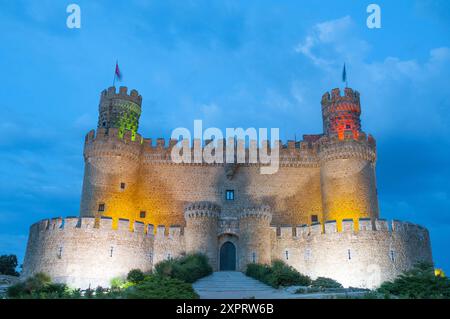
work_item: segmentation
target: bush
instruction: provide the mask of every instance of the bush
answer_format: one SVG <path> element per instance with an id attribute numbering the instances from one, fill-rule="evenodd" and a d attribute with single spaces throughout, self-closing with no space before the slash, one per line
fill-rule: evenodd
<path id="1" fill-rule="evenodd" d="M 311 279 L 307 276 L 303 275 L 296 270 L 292 267 L 286 264 L 282 260 L 273 261 L 271 266 L 264 265 L 258 264 L 248 264 L 246 271 L 246 275 L 247 275 L 263 282 L 273 287 L 278 288 L 281 286 L 289 286 L 296 285 L 307 286 L 311 284 Z"/>
<path id="2" fill-rule="evenodd" d="M 56 283 L 52 283 L 50 278 L 47 274 L 40 273 L 28 278 L 24 281 L 9 287 L 7 291 L 8 298 L 46 299 L 65 298 L 70 298 L 69 288 L 64 284 Z"/>
<path id="3" fill-rule="evenodd" d="M 252 263 L 247 265 L 246 271 L 246 275 L 253 278 L 264 282 L 264 278 L 265 278 L 270 275 L 271 271 L 272 271 L 270 266 L 262 264 L 261 264 Z"/>
<path id="4" fill-rule="evenodd" d="M 125 298 L 132 299 L 198 299 L 198 296 L 193 289 L 191 284 L 170 277 L 157 275 L 150 275 L 145 278 L 145 280 L 140 283 L 126 289 L 123 294 Z"/>
<path id="5" fill-rule="evenodd" d="M 130 271 L 127 276 L 127 280 L 133 283 L 138 283 L 142 282 L 145 278 L 145 274 L 139 269 L 134 269 Z"/>
<path id="6" fill-rule="evenodd" d="M 343 287 L 340 283 L 333 279 L 324 277 L 319 277 L 313 281 L 312 282 L 311 286 L 315 288 L 323 288 L 327 289 L 332 288 L 334 289 L 339 288 L 343 288 Z"/>
<path id="7" fill-rule="evenodd" d="M 403 273 L 393 281 L 383 283 L 377 291 L 382 294 L 388 297 L 392 295 L 400 298 L 417 299 L 435 299 L 450 298 L 450 281 L 447 277 L 436 276 L 432 264 L 420 263 L 411 269 Z"/>
<path id="8" fill-rule="evenodd" d="M 1 255 L 0 258 L 0 274 L 14 276 L 19 276 L 19 274 L 16 270 L 18 263 L 17 256 L 15 255 Z"/>
<path id="9" fill-rule="evenodd" d="M 201 278 L 211 274 L 212 272 L 212 268 L 209 264 L 206 256 L 202 254 L 190 254 L 185 256 L 160 262 L 155 267 L 155 273 L 160 276 L 174 278 L 188 283 L 192 283 Z"/>

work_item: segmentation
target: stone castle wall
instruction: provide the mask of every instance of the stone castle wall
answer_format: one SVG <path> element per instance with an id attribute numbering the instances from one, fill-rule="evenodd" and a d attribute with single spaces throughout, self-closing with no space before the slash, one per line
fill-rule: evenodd
<path id="1" fill-rule="evenodd" d="M 333 278 L 347 287 L 373 288 L 387 280 L 391 280 L 418 262 L 432 262 L 429 234 L 425 228 L 407 222 L 360 219 L 357 228 L 353 220 L 344 220 L 339 230 L 335 221 L 299 226 L 270 226 L 271 213 L 267 207 L 248 209 L 243 212 L 235 229 L 222 228 L 216 206 L 198 203 L 186 209 L 187 228 L 172 226 L 167 229 L 163 226 L 148 225 L 147 230 L 141 222 L 130 223 L 126 220 L 114 220 L 107 218 L 72 218 L 45 220 L 32 225 L 23 270 L 22 279 L 41 271 L 49 274 L 54 281 L 66 283 L 70 286 L 84 288 L 110 285 L 110 279 L 124 276 L 132 269 L 150 270 L 158 262 L 182 255 L 186 252 L 201 252 L 207 255 L 212 266 L 217 272 L 219 263 L 218 250 L 225 241 L 232 241 L 237 246 L 237 270 L 244 271 L 248 263 L 267 263 L 279 259 L 314 279 L 320 276 Z"/>
<path id="2" fill-rule="evenodd" d="M 111 278 L 125 275 L 132 269 L 150 270 L 157 262 L 189 252 L 201 252 L 207 255 L 214 270 L 220 269 L 220 248 L 228 241 L 236 246 L 236 269 L 242 271 L 250 262 L 267 263 L 279 258 L 313 278 L 323 276 L 335 279 L 346 286 L 373 287 L 393 278 L 419 261 L 432 262 L 428 230 L 416 225 L 399 222 L 388 223 L 379 219 L 375 172 L 376 150 L 375 140 L 361 131 L 359 93 L 347 88 L 343 97 L 338 89 L 324 95 L 322 102 L 324 134 L 304 136 L 303 142 L 289 141 L 284 145 L 278 140 L 270 148 L 265 140 L 257 150 L 259 155 L 278 149 L 280 162 L 278 173 L 266 175 L 260 173 L 261 164 L 251 163 L 249 153 L 242 140 L 228 144 L 236 150 L 244 150 L 245 163 L 207 163 L 201 160 L 197 163 L 173 163 L 171 153 L 177 141 L 160 139 L 155 142 L 136 133 L 142 99 L 138 92 L 121 88 L 117 94 L 114 87 L 102 93 L 99 109 L 99 129 L 87 133 L 84 150 L 85 168 L 79 218 L 54 219 L 38 222 L 31 227 L 22 276 L 27 277 L 37 272 L 46 272 L 56 281 L 83 288 L 108 285 Z M 195 148 L 205 149 L 199 140 L 193 140 L 192 154 Z M 225 200 L 227 190 L 234 190 L 234 200 Z M 249 148 L 256 147 L 256 141 L 249 141 Z"/>
<path id="3" fill-rule="evenodd" d="M 103 130 L 99 129 L 96 133 L 92 131 L 87 135 L 84 154 L 86 167 L 81 204 L 81 216 L 97 216 L 99 203 L 105 203 L 104 216 L 118 217 L 142 221 L 147 224 L 185 224 L 184 215 L 184 208 L 188 203 L 204 201 L 216 203 L 226 213 L 237 217 L 243 208 L 268 205 L 272 208 L 274 221 L 278 223 L 309 223 L 312 214 L 322 218 L 322 202 L 320 180 L 320 168 L 314 144 L 304 142 L 281 147 L 281 163 L 279 171 L 272 175 L 260 175 L 260 167 L 255 164 L 237 164 L 232 178 L 226 177 L 227 164 L 174 164 L 169 157 L 174 144 L 164 145 L 164 140 L 158 139 L 156 146 L 148 139 L 143 139 L 138 134 L 133 142 L 127 135 L 120 139 L 116 129 Z M 225 192 L 229 189 L 235 190 L 235 200 L 231 202 L 225 201 Z M 146 218 L 140 218 L 140 211 L 146 211 Z M 120 189 L 121 182 L 127 184 L 124 190 Z"/>
<path id="4" fill-rule="evenodd" d="M 71 287 L 88 288 L 94 288 L 98 286 L 109 287 L 111 278 L 120 277 L 125 277 L 130 270 L 138 268 L 144 271 L 150 270 L 154 264 L 164 259 L 179 255 L 184 248 L 182 237 L 178 227 L 172 227 L 166 235 L 164 227 L 160 227 L 155 234 L 151 225 L 146 230 L 141 222 L 131 223 L 127 220 L 113 220 L 109 218 L 98 219 L 85 217 L 81 218 L 60 218 L 40 221 L 31 226 L 22 275 L 23 279 L 39 272 L 47 273 L 54 281 L 66 283 Z"/>
<path id="5" fill-rule="evenodd" d="M 427 262 L 432 263 L 430 240 L 428 232 L 425 228 L 411 223 L 396 221 L 377 220 L 373 222 L 368 219 L 360 219 L 357 228 L 352 220 L 344 220 L 342 230 L 338 229 L 336 222 L 332 221 L 322 224 L 294 227 L 288 226 L 272 228 L 272 259 L 281 259 L 301 272 L 313 278 L 322 277 L 327 277 L 335 279 L 346 287 L 354 287 L 373 288 L 388 280 L 392 280 L 404 271 L 410 268 L 419 262 Z"/>

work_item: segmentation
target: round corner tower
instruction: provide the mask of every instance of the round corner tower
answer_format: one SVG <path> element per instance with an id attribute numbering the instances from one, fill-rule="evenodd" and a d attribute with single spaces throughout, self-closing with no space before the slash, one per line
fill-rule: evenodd
<path id="1" fill-rule="evenodd" d="M 324 135 L 319 142 L 319 155 L 321 166 L 321 180 L 323 211 L 323 221 L 336 220 L 339 228 L 342 219 L 353 219 L 357 224 L 359 218 L 369 218 L 374 219 L 378 217 L 378 204 L 375 173 L 376 157 L 376 148 L 375 141 L 371 136 L 367 136 L 361 129 L 360 115 L 361 111 L 359 92 L 354 91 L 350 88 L 346 88 L 342 97 L 339 89 L 334 89 L 329 93 L 325 93 L 322 98 L 323 127 Z"/>
<path id="2" fill-rule="evenodd" d="M 140 157 L 142 148 L 141 139 L 137 132 L 141 108 L 142 98 L 137 91 L 133 90 L 128 94 L 126 87 L 120 87 L 119 92 L 113 86 L 101 93 L 99 108 L 99 115 L 97 132 L 92 131 L 87 134 L 84 147 L 85 168 L 80 209 L 80 216 L 107 216 L 115 218 L 126 218 L 134 221 L 138 216 L 133 198 L 136 194 Z"/>

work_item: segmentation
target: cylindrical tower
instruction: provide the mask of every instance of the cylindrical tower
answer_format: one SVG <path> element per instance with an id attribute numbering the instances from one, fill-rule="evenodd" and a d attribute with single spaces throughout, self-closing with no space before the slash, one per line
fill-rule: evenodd
<path id="1" fill-rule="evenodd" d="M 185 211 L 185 218 L 186 222 L 185 235 L 186 252 L 199 252 L 204 254 L 208 257 L 210 264 L 216 272 L 217 268 L 218 241 L 217 237 L 218 233 L 218 221 L 220 213 L 220 207 L 214 203 L 206 202 L 195 202 L 197 203 L 192 203 L 186 206 Z"/>
<path id="2" fill-rule="evenodd" d="M 371 136 L 367 137 L 365 133 L 361 131 L 360 118 L 360 106 L 359 93 L 347 87 L 344 96 L 340 95 L 339 89 L 333 89 L 331 96 L 327 92 L 322 99 L 322 105 L 324 124 L 324 135 L 319 142 L 319 155 L 321 167 L 321 183 L 324 221 L 331 220 L 336 220 L 340 229 L 342 219 L 353 219 L 357 224 L 359 218 L 378 218 L 378 204 L 375 173 L 376 155 L 376 148 L 375 141 Z"/>
<path id="3" fill-rule="evenodd" d="M 257 208 L 248 208 L 243 210 L 239 217 L 239 270 L 245 271 L 247 264 L 252 263 L 270 264 L 271 258 L 270 224 L 272 217 L 269 206 L 262 206 Z"/>
<path id="4" fill-rule="evenodd" d="M 115 87 L 111 87 L 102 92 L 99 107 L 98 128 L 103 128 L 107 130 L 111 128 L 118 128 L 119 136 L 122 137 L 126 130 L 131 131 L 133 140 L 135 138 L 135 134 L 137 133 L 141 111 L 142 98 L 136 90 L 131 90 L 130 94 L 128 95 L 126 87 L 119 87 L 119 93 L 116 93 Z"/>
<path id="5" fill-rule="evenodd" d="M 135 206 L 134 196 L 137 192 L 138 173 L 140 165 L 140 156 L 142 148 L 141 137 L 131 130 L 136 130 L 139 117 L 137 112 L 126 113 L 125 109 L 130 105 L 134 105 L 129 109 L 140 110 L 140 104 L 142 99 L 134 89 L 129 96 L 126 87 L 121 87 L 119 93 L 115 93 L 114 87 L 104 91 L 101 93 L 99 124 L 101 124 L 96 133 L 92 131 L 87 134 L 84 149 L 85 168 L 80 209 L 80 216 L 105 216 L 145 221 L 141 218 L 140 213 Z M 136 115 L 130 127 L 116 127 L 121 113 L 126 117 L 132 113 Z M 108 102 L 111 107 L 107 109 Z"/>
<path id="6" fill-rule="evenodd" d="M 340 139 L 344 139 L 344 131 L 350 131 L 356 139 L 361 130 L 360 117 L 361 112 L 359 92 L 354 91 L 350 88 L 345 88 L 345 92 L 344 96 L 340 96 L 340 90 L 337 88 L 331 91 L 331 98 L 328 92 L 323 95 L 321 105 L 322 103 L 323 130 L 325 135 L 332 135 L 337 134 Z"/>

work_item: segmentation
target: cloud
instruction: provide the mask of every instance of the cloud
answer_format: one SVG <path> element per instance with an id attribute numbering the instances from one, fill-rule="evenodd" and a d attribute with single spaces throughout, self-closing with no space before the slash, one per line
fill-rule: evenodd
<path id="1" fill-rule="evenodd" d="M 354 31 L 356 26 L 350 15 L 343 18 L 317 23 L 308 34 L 302 42 L 295 47 L 295 51 L 302 54 L 309 59 L 316 65 L 329 72 L 332 66 L 337 63 L 342 66 L 344 61 L 350 62 L 359 59 L 369 48 L 369 44 L 365 41 L 358 38 Z"/>
<path id="2" fill-rule="evenodd" d="M 342 64 L 345 60 L 348 64 L 348 77 L 351 85 L 361 91 L 363 104 L 363 119 L 366 125 L 380 136 L 398 131 L 399 120 L 402 124 L 402 129 L 405 134 L 419 135 L 428 134 L 422 127 L 433 126 L 435 132 L 450 133 L 450 118 L 448 111 L 450 107 L 450 92 L 445 84 L 447 79 L 450 75 L 450 48 L 442 47 L 430 49 L 426 61 L 420 61 L 414 58 L 401 58 L 389 55 L 382 60 L 369 59 L 370 45 L 355 32 L 355 22 L 348 16 L 339 19 L 318 23 L 311 30 L 297 46 L 295 51 L 305 57 L 323 73 L 325 83 L 336 83 L 337 76 L 342 70 Z"/>

